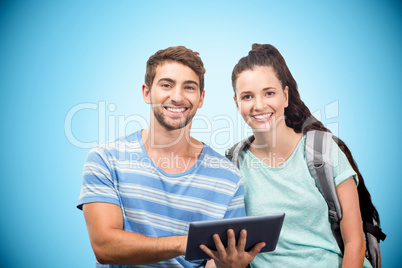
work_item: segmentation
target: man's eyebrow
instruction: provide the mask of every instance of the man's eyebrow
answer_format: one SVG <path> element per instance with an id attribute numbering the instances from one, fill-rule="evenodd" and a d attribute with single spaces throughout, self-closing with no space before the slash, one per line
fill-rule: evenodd
<path id="1" fill-rule="evenodd" d="M 158 83 L 166 81 L 165 82 L 175 83 L 175 80 L 174 80 L 170 78 L 162 78 L 158 80 Z"/>
<path id="2" fill-rule="evenodd" d="M 194 85 L 199 86 L 198 83 L 192 80 L 186 80 L 185 79 L 184 84 L 196 84 Z"/>
<path id="3" fill-rule="evenodd" d="M 175 84 L 176 82 L 176 81 L 170 78 L 162 78 L 158 80 L 158 83 L 163 82 L 167 82 Z M 185 84 L 195 84 L 196 86 L 200 86 L 199 85 L 196 81 L 190 80 L 186 80 L 182 83 Z"/>

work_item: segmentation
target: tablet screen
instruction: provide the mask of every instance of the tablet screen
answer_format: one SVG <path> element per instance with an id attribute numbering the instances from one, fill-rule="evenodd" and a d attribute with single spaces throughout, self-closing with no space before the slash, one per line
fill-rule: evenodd
<path id="1" fill-rule="evenodd" d="M 251 216 L 217 220 L 193 222 L 189 225 L 188 239 L 185 259 L 190 261 L 193 260 L 207 259 L 211 258 L 198 247 L 203 244 L 213 250 L 216 250 L 215 244 L 212 237 L 213 234 L 219 234 L 221 240 L 226 248 L 227 242 L 227 229 L 234 229 L 236 240 L 237 243 L 241 229 L 247 229 L 247 240 L 245 250 L 249 252 L 256 243 L 265 242 L 266 246 L 259 252 L 266 252 L 275 250 L 276 246 L 282 226 L 285 214 L 283 213 L 279 213 L 277 214 L 273 214 L 261 216 Z"/>

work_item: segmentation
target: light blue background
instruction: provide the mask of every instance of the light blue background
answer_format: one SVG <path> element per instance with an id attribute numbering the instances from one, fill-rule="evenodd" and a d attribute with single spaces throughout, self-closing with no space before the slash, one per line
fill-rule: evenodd
<path id="1" fill-rule="evenodd" d="M 0 66 L 1 174 L 0 267 L 94 267 L 95 259 L 91 249 L 82 212 L 75 208 L 81 185 L 82 168 L 90 145 L 135 130 L 148 121 L 149 109 L 142 100 L 141 89 L 147 58 L 160 49 L 175 45 L 184 45 L 200 53 L 206 67 L 206 95 L 205 104 L 194 123 L 194 135 L 223 153 L 226 146 L 243 137 L 243 128 L 233 102 L 230 76 L 234 64 L 250 50 L 252 43 L 272 43 L 282 52 L 298 84 L 302 98 L 313 112 L 321 115 L 324 122 L 349 145 L 362 172 L 375 204 L 381 216 L 383 230 L 389 235 L 386 241 L 381 243 L 384 267 L 400 267 L 401 215 L 400 136 L 402 57 L 402 6 L 400 1 L 284 1 L 136 1 L 1 1 L 0 6 Z"/>

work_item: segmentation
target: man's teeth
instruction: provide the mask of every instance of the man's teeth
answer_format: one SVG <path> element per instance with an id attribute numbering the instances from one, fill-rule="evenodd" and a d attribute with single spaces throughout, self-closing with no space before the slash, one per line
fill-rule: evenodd
<path id="1" fill-rule="evenodd" d="M 183 112 L 187 109 L 185 108 L 177 108 L 167 107 L 166 109 L 172 112 L 178 113 Z"/>
<path id="2" fill-rule="evenodd" d="M 272 114 L 265 114 L 263 115 L 255 115 L 254 118 L 259 119 L 265 119 L 269 118 Z"/>

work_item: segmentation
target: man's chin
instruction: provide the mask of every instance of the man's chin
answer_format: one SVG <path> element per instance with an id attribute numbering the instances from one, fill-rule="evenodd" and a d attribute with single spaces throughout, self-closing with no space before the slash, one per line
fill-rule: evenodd
<path id="1" fill-rule="evenodd" d="M 160 125 L 162 125 L 167 131 L 171 131 L 183 129 L 188 125 L 189 125 L 191 121 L 187 121 L 181 122 L 173 123 L 162 121 L 158 121 Z"/>
<path id="2" fill-rule="evenodd" d="M 172 131 L 182 129 L 189 125 L 191 122 L 193 117 L 189 118 L 183 118 L 175 120 L 170 119 L 172 118 L 167 118 L 156 113 L 155 112 L 155 117 L 159 124 L 164 127 L 167 131 Z"/>

